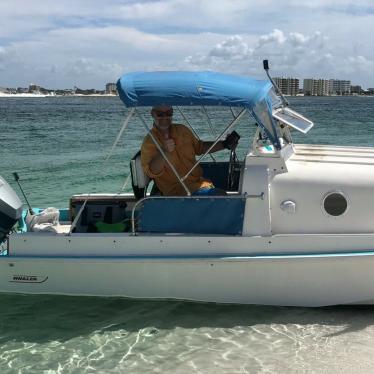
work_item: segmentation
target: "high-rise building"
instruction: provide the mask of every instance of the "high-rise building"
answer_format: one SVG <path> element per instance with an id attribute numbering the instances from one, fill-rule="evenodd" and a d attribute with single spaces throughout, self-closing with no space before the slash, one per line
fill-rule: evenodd
<path id="1" fill-rule="evenodd" d="M 105 93 L 108 94 L 117 94 L 117 90 L 116 85 L 115 83 L 107 83 L 105 87 Z"/>
<path id="2" fill-rule="evenodd" d="M 294 96 L 298 94 L 299 92 L 299 79 L 295 78 L 276 77 L 274 80 L 276 84 L 282 93 L 286 95 L 290 95 Z"/>
<path id="3" fill-rule="evenodd" d="M 363 91 L 361 86 L 359 85 L 354 85 L 356 86 L 351 86 L 350 89 L 350 93 L 353 94 L 362 94 Z"/>
<path id="4" fill-rule="evenodd" d="M 34 84 L 30 84 L 29 87 L 28 92 L 31 93 L 39 93 L 41 90 L 41 86 Z"/>
<path id="5" fill-rule="evenodd" d="M 304 95 L 308 96 L 312 96 L 314 94 L 314 90 L 313 89 L 314 85 L 313 83 L 314 79 L 304 79 L 303 84 L 303 89 Z"/>
<path id="6" fill-rule="evenodd" d="M 304 79 L 303 86 L 304 95 L 309 96 L 325 96 L 329 95 L 329 80 L 323 79 L 315 79 L 311 78 L 313 79 Z"/>
<path id="7" fill-rule="evenodd" d="M 351 81 L 349 80 L 342 80 L 330 79 L 329 84 L 329 93 L 335 95 L 343 95 L 350 94 L 351 92 L 350 87 L 351 89 Z"/>

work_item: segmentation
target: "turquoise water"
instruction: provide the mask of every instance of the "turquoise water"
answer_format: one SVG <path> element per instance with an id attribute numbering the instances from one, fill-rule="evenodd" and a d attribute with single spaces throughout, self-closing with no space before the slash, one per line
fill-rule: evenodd
<path id="1" fill-rule="evenodd" d="M 258 373 L 367 373 L 374 371 L 374 307 L 340 307 L 316 309 L 221 305 L 196 303 L 46 296 L 17 296 L 1 295 L 0 300 L 0 373 L 37 373 L 41 372 L 82 373 Z M 119 192 L 128 173 L 128 158 L 136 153 L 145 131 L 137 119 L 132 122 L 109 161 L 103 162 L 123 122 L 126 111 L 117 98 L 23 98 L 0 99 L 0 173 L 19 191 L 12 181 L 12 172 L 17 171 L 32 205 L 66 207 L 70 196 L 75 193 L 92 192 Z M 374 97 L 333 97 L 329 98 L 291 98 L 292 107 L 314 120 L 315 126 L 307 136 L 294 133 L 295 142 L 374 146 Z M 212 138 L 199 111 L 187 109 L 188 117 L 204 139 Z M 239 124 L 237 131 L 242 135 L 239 153 L 243 157 L 253 131 L 248 125 L 252 121 L 247 118 Z M 229 113 L 221 111 L 209 112 L 219 130 L 230 117 Z"/>
<path id="2" fill-rule="evenodd" d="M 12 172 L 17 171 L 23 181 L 23 186 L 33 206 L 47 206 L 67 207 L 69 198 L 74 194 L 92 192 L 119 192 L 129 171 L 128 166 L 129 158 L 137 152 L 146 131 L 137 117 L 133 119 L 108 162 L 104 161 L 122 125 L 127 111 L 118 98 L 105 97 L 101 98 L 62 98 L 0 98 L 0 153 L 1 165 L 0 174 L 14 186 Z M 294 137 L 297 142 L 374 146 L 374 97 L 358 97 L 304 98 L 292 98 L 292 106 L 315 121 L 315 126 L 307 136 L 295 133 Z M 203 139 L 213 139 L 200 110 L 187 109 L 186 113 L 191 122 Z M 255 126 L 249 126 L 254 121 L 247 115 L 238 125 L 237 130 L 242 136 L 239 153 L 243 157 L 249 145 L 249 138 Z M 210 115 L 217 127 L 217 134 L 231 118 L 226 110 L 210 111 Z M 176 114 L 176 122 L 182 122 L 181 118 Z M 226 153 L 217 157 L 227 157 Z"/>

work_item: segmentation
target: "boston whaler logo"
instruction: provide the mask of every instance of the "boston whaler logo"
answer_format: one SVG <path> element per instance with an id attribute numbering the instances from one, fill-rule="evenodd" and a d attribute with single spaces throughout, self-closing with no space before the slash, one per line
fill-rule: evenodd
<path id="1" fill-rule="evenodd" d="M 9 281 L 9 282 L 18 283 L 43 283 L 48 280 L 48 276 L 44 276 L 26 275 L 13 275 Z"/>

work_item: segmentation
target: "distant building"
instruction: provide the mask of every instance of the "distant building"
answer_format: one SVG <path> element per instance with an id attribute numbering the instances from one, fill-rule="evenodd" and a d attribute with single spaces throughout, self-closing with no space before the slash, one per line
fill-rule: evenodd
<path id="1" fill-rule="evenodd" d="M 374 88 L 368 88 L 367 91 L 369 94 L 374 94 Z"/>
<path id="2" fill-rule="evenodd" d="M 98 91 L 95 89 L 81 89 L 75 86 L 74 88 L 74 92 L 75 94 L 84 95 L 94 95 L 98 94 Z"/>
<path id="3" fill-rule="evenodd" d="M 329 93 L 333 95 L 348 95 L 352 92 L 350 90 L 351 86 L 351 81 L 349 80 L 340 80 L 330 79 L 329 84 Z"/>
<path id="4" fill-rule="evenodd" d="M 353 94 L 362 94 L 363 92 L 363 90 L 361 86 L 359 85 L 354 85 L 356 86 L 351 86 L 350 89 L 350 93 Z"/>
<path id="5" fill-rule="evenodd" d="M 72 89 L 57 89 L 56 91 L 55 89 L 55 94 L 61 96 L 69 96 L 74 94 L 74 90 Z"/>
<path id="6" fill-rule="evenodd" d="M 117 95 L 117 91 L 116 84 L 114 83 L 107 83 L 105 87 L 105 94 L 113 94 Z"/>
<path id="7" fill-rule="evenodd" d="M 283 94 L 288 95 L 296 96 L 299 92 L 299 79 L 295 78 L 276 77 L 274 80 L 276 84 Z"/>
<path id="8" fill-rule="evenodd" d="M 41 86 L 34 84 L 30 84 L 28 89 L 28 93 L 40 93 L 41 89 Z"/>
<path id="9" fill-rule="evenodd" d="M 55 94 L 55 90 L 49 89 L 44 88 L 39 85 L 34 84 L 30 84 L 28 89 L 28 93 L 38 94 L 42 94 L 46 95 Z"/>
<path id="10" fill-rule="evenodd" d="M 310 78 L 312 79 L 304 79 L 303 86 L 304 95 L 309 96 L 325 96 L 329 95 L 329 80 L 323 79 L 316 79 Z"/>
<path id="11" fill-rule="evenodd" d="M 27 93 L 29 92 L 29 88 L 27 88 L 17 87 L 17 88 L 16 92 L 19 93 Z"/>
<path id="12" fill-rule="evenodd" d="M 0 88 L 0 93 L 8 93 L 9 92 L 7 88 L 1 87 Z"/>
<path id="13" fill-rule="evenodd" d="M 320 96 L 325 96 L 329 95 L 329 84 L 328 80 L 324 79 L 318 79 L 317 88 L 317 95 Z"/>

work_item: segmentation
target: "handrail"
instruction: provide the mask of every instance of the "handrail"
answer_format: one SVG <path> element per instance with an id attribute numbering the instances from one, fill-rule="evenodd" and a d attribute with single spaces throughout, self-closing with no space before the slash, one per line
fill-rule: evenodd
<path id="1" fill-rule="evenodd" d="M 193 166 L 187 173 L 187 174 L 182 177 L 182 181 L 184 181 L 200 163 L 201 163 L 202 159 L 206 157 L 206 155 L 210 153 L 210 152 L 216 144 L 220 141 L 221 137 L 227 133 L 241 118 L 246 112 L 246 111 L 245 107 L 230 124 L 225 128 L 208 149 L 197 161 Z"/>
<path id="2" fill-rule="evenodd" d="M 216 132 L 215 132 L 211 121 L 208 113 L 204 105 L 202 105 L 201 108 L 203 113 L 205 117 L 212 134 L 215 138 L 216 135 Z"/>
<path id="3" fill-rule="evenodd" d="M 184 113 L 183 112 L 179 106 L 176 107 L 179 112 L 195 136 L 198 140 L 201 140 L 200 136 L 198 135 Z M 213 155 L 211 153 L 210 156 L 215 163 L 216 161 Z"/>
<path id="4" fill-rule="evenodd" d="M 76 216 L 73 221 L 70 227 L 69 234 L 68 232 L 67 236 L 71 236 L 72 233 L 75 227 L 83 212 L 88 200 L 89 195 L 84 201 Z"/>
<path id="5" fill-rule="evenodd" d="M 123 133 L 126 129 L 129 123 L 129 122 L 135 111 L 135 108 L 131 108 L 131 109 L 127 115 L 123 124 L 110 150 L 105 159 L 105 162 L 107 162 L 111 156 Z"/>
<path id="6" fill-rule="evenodd" d="M 253 194 L 251 195 L 246 193 L 242 195 L 231 195 L 209 196 L 202 196 L 198 195 L 190 196 L 148 196 L 141 199 L 137 201 L 134 205 L 132 209 L 131 216 L 131 231 L 132 235 L 136 235 L 135 224 L 135 212 L 136 208 L 142 204 L 147 200 L 156 199 L 191 199 L 193 198 L 197 200 L 202 199 L 222 199 L 226 198 L 233 199 L 259 199 L 264 200 L 265 193 L 263 192 L 257 195 Z"/>
<path id="7" fill-rule="evenodd" d="M 8 234 L 2 242 L 0 242 L 0 256 L 9 255 L 9 236 Z"/>
<path id="8" fill-rule="evenodd" d="M 230 106 L 230 110 L 232 115 L 235 120 L 236 116 L 236 115 L 233 109 L 234 108 Z"/>

